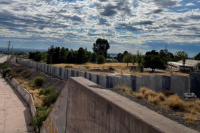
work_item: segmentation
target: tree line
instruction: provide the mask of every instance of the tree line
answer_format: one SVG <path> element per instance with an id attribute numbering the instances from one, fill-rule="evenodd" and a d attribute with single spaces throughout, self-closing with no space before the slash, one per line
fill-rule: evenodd
<path id="1" fill-rule="evenodd" d="M 93 52 L 88 51 L 87 48 L 83 48 L 81 47 L 77 50 L 69 50 L 68 48 L 51 46 L 48 50 L 47 52 L 30 52 L 29 55 L 29 59 L 34 59 L 32 60 L 46 62 L 47 64 L 64 63 L 71 63 L 82 64 L 88 62 L 97 63 L 102 64 L 100 63 L 105 63 L 105 59 L 110 57 L 109 56 L 107 52 L 107 51 L 110 47 L 110 46 L 107 40 L 99 38 L 96 41 L 93 45 Z M 151 68 L 153 72 L 156 68 L 163 69 L 165 69 L 168 61 L 178 61 L 182 60 L 184 66 L 187 58 L 188 58 L 188 54 L 187 53 L 183 51 L 179 51 L 175 53 L 174 54 L 165 49 L 164 49 L 159 51 L 155 51 L 157 50 L 147 51 L 144 56 L 140 51 L 137 51 L 137 55 L 133 55 L 127 51 L 125 51 L 122 53 L 118 53 L 117 57 L 114 58 L 119 62 L 122 62 L 127 63 L 127 67 L 129 62 L 130 63 L 138 63 L 138 67 L 140 68 L 140 71 L 143 71 L 143 68 Z M 193 58 L 200 61 L 200 53 Z"/>
<path id="2" fill-rule="evenodd" d="M 32 60 L 46 62 L 47 64 L 64 63 L 71 63 L 82 64 L 87 62 L 100 63 L 98 64 L 105 63 L 105 60 L 108 56 L 107 51 L 110 47 L 110 46 L 107 40 L 99 38 L 96 41 L 93 45 L 93 52 L 88 51 L 87 48 L 83 48 L 81 47 L 77 50 L 69 50 L 68 48 L 60 47 L 62 48 L 58 47 L 51 46 L 48 50 L 47 52 L 30 52 L 29 55 L 29 59 L 34 59 Z"/>

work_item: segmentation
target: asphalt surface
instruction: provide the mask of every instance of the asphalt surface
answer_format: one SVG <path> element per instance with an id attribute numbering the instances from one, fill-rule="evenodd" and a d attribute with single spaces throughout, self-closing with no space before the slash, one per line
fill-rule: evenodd
<path id="1" fill-rule="evenodd" d="M 34 132 L 33 127 L 29 124 L 31 124 L 31 114 L 30 110 L 28 106 L 18 93 L 17 94 L 16 90 L 11 87 L 5 80 L 5 79 L 0 76 L 0 133 L 32 133 Z M 0 62 L 4 62 L 7 58 L 7 56 L 2 56 L 4 57 L 0 57 Z"/>

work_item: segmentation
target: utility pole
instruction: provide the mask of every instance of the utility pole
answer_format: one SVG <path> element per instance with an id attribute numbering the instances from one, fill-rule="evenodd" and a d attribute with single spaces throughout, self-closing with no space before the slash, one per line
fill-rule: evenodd
<path id="1" fill-rule="evenodd" d="M 11 41 L 9 41 L 8 46 L 7 59 L 8 61 L 9 57 L 9 50 Z"/>

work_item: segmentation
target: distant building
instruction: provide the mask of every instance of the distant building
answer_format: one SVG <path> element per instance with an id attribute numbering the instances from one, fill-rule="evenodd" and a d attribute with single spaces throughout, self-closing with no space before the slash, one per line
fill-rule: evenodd
<path id="1" fill-rule="evenodd" d="M 184 69 L 184 70 L 193 71 L 200 71 L 197 65 L 199 62 L 200 64 L 200 61 L 198 60 L 186 59 L 185 65 L 184 66 L 182 60 L 177 62 L 170 62 L 172 61 L 167 62 L 169 68 L 171 68 L 177 71 L 180 71 Z"/>
<path id="2" fill-rule="evenodd" d="M 107 62 L 117 63 L 118 61 L 116 59 L 112 58 L 107 58 L 106 61 Z"/>

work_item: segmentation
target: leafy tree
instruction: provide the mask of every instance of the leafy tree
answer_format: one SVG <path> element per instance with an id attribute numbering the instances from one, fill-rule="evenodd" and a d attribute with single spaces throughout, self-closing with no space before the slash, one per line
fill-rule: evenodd
<path id="1" fill-rule="evenodd" d="M 188 54 L 184 51 L 179 51 L 174 54 L 175 61 L 178 61 L 183 60 L 183 64 L 188 57 Z"/>
<path id="2" fill-rule="evenodd" d="M 34 57 L 38 54 L 40 54 L 40 52 L 38 51 L 34 52 L 29 52 L 29 59 L 34 59 Z"/>
<path id="3" fill-rule="evenodd" d="M 81 47 L 80 47 L 77 53 L 77 59 L 76 60 L 78 64 L 86 63 L 87 59 L 85 50 Z"/>
<path id="4" fill-rule="evenodd" d="M 117 58 L 117 59 L 119 62 L 123 62 L 123 56 L 125 56 L 121 53 L 118 53 Z"/>
<path id="5" fill-rule="evenodd" d="M 138 51 L 137 50 L 136 61 L 138 64 L 140 68 L 140 71 L 143 72 L 143 58 L 142 53 L 141 53 Z"/>
<path id="6" fill-rule="evenodd" d="M 67 56 L 67 61 L 66 59 L 67 63 L 73 63 L 73 51 L 69 51 L 68 55 Z"/>
<path id="7" fill-rule="evenodd" d="M 98 64 L 102 64 L 105 63 L 105 57 L 102 55 L 98 55 L 97 58 L 97 62 Z"/>
<path id="8" fill-rule="evenodd" d="M 200 53 L 199 53 L 193 58 L 196 60 L 200 60 Z"/>
<path id="9" fill-rule="evenodd" d="M 127 54 L 123 57 L 123 61 L 125 64 L 126 62 L 128 67 L 128 62 L 129 63 L 133 63 L 134 62 L 134 58 L 132 54 L 130 53 Z"/>
<path id="10" fill-rule="evenodd" d="M 94 53 L 92 53 L 91 58 L 91 62 L 96 63 L 97 57 L 98 56 Z"/>
<path id="11" fill-rule="evenodd" d="M 60 63 L 60 47 L 55 47 L 55 54 L 54 52 L 52 59 L 53 57 L 53 63 Z"/>
<path id="12" fill-rule="evenodd" d="M 42 59 L 42 53 L 39 53 L 34 56 L 34 61 L 40 62 Z"/>
<path id="13" fill-rule="evenodd" d="M 65 63 L 66 61 L 67 55 L 67 51 L 63 46 L 60 51 L 60 63 Z"/>
<path id="14" fill-rule="evenodd" d="M 156 68 L 163 69 L 165 69 L 165 67 L 164 63 L 160 58 L 158 55 L 145 55 L 144 62 L 144 66 L 147 68 L 151 68 L 152 70 L 152 72 L 154 72 Z"/>
<path id="15" fill-rule="evenodd" d="M 186 59 L 188 58 L 188 54 L 184 51 L 179 51 L 175 53 L 175 61 L 177 61 L 182 60 L 183 66 L 184 67 L 185 67 Z"/>
<path id="16" fill-rule="evenodd" d="M 159 55 L 159 53 L 157 51 L 153 50 L 151 51 L 146 52 L 145 56 L 146 55 Z"/>
<path id="17" fill-rule="evenodd" d="M 107 51 L 110 47 L 110 46 L 107 40 L 99 38 L 100 39 L 97 39 L 95 43 L 93 45 L 93 49 L 94 53 L 96 53 L 98 55 L 102 55 L 102 52 L 105 58 L 107 57 Z"/>
<path id="18" fill-rule="evenodd" d="M 124 51 L 123 55 L 129 54 L 128 53 L 128 51 Z"/>
<path id="19" fill-rule="evenodd" d="M 50 64 L 54 63 L 53 60 L 53 54 L 55 53 L 55 49 L 53 45 L 51 46 L 50 47 L 47 52 L 47 62 L 46 60 L 47 64 Z"/>

